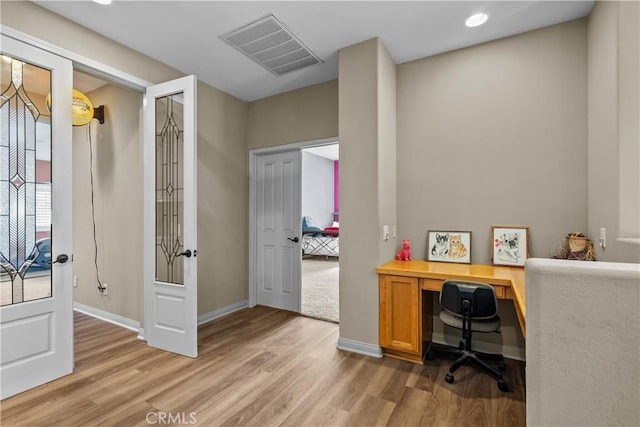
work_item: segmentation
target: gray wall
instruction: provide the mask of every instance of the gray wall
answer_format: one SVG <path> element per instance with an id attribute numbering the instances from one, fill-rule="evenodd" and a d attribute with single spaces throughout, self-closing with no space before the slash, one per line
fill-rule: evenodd
<path id="1" fill-rule="evenodd" d="M 628 192 L 638 191 L 640 163 L 640 131 L 638 79 L 637 71 L 639 59 L 638 36 L 640 9 L 638 2 L 596 2 L 588 21 L 588 103 L 589 107 L 588 142 L 589 151 L 588 172 L 589 195 L 588 200 L 589 235 L 597 240 L 601 228 L 607 228 L 607 249 L 596 248 L 598 260 L 640 263 L 640 245 L 618 242 L 614 239 L 621 236 L 620 217 L 627 217 L 627 228 L 632 230 L 640 212 L 637 200 L 630 199 L 627 205 L 620 198 L 621 182 L 624 186 L 635 182 L 636 189 L 630 188 Z M 618 52 L 625 52 L 632 57 L 622 62 Z M 626 237 L 638 237 L 640 230 L 636 228 L 635 233 L 627 231 Z M 632 86 L 635 81 L 635 102 Z M 635 53 L 635 65 L 632 60 Z"/>
<path id="2" fill-rule="evenodd" d="M 334 201 L 334 162 L 326 158 L 302 150 L 302 216 L 310 216 L 318 227 L 323 228 L 331 225 L 333 221 Z"/>

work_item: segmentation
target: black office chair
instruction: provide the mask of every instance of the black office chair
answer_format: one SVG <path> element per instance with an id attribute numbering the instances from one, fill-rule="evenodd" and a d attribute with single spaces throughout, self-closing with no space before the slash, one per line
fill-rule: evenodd
<path id="1" fill-rule="evenodd" d="M 427 354 L 428 360 L 433 358 L 433 350 L 450 354 L 457 355 L 458 359 L 451 365 L 444 379 L 449 383 L 454 383 L 453 373 L 465 362 L 472 362 L 478 365 L 497 379 L 498 388 L 502 391 L 507 391 L 508 387 L 502 376 L 505 365 L 501 362 L 495 368 L 484 361 L 489 360 L 502 362 L 504 357 L 500 354 L 491 354 L 472 351 L 471 346 L 472 332 L 499 333 L 500 329 L 500 319 L 497 312 L 497 301 L 494 289 L 491 285 L 479 283 L 454 281 L 444 281 L 440 294 L 440 304 L 442 308 L 439 317 L 444 324 L 462 330 L 462 337 L 464 341 L 460 341 L 459 348 L 455 348 L 433 344 Z"/>

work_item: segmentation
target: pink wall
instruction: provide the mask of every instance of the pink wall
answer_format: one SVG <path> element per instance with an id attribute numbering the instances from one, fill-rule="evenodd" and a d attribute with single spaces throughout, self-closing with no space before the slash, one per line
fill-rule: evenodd
<path id="1" fill-rule="evenodd" d="M 44 160 L 36 160 L 36 183 L 51 183 L 51 162 Z M 50 237 L 50 231 L 49 230 L 45 231 L 37 231 L 35 237 L 37 241 L 43 238 Z"/>
<path id="2" fill-rule="evenodd" d="M 339 212 L 339 161 L 337 160 L 335 161 L 334 162 L 334 212 Z"/>
<path id="3" fill-rule="evenodd" d="M 44 160 L 36 160 L 36 183 L 47 183 L 51 182 L 51 162 Z"/>

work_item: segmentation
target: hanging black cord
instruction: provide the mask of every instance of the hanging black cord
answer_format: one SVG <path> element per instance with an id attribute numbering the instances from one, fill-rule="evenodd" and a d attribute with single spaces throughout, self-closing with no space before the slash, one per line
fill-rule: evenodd
<path id="1" fill-rule="evenodd" d="M 88 134 L 90 157 L 90 176 L 91 196 L 92 218 L 93 231 L 94 249 L 94 261 L 96 273 L 96 277 L 98 285 L 98 290 L 104 294 L 105 288 L 102 284 L 99 274 L 98 259 L 98 249 L 96 233 L 95 207 L 94 198 L 94 189 L 93 166 L 93 152 L 92 148 L 91 127 L 91 122 L 88 125 Z"/>

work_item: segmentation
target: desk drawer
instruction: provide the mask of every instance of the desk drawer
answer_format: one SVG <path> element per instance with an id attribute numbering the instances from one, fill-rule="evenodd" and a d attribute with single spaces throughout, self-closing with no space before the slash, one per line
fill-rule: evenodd
<path id="1" fill-rule="evenodd" d="M 443 280 L 435 279 L 420 279 L 420 288 L 423 290 L 438 292 L 440 292 L 443 284 Z M 497 299 L 511 299 L 509 296 L 510 291 L 504 286 L 497 285 L 493 285 Z"/>
<path id="2" fill-rule="evenodd" d="M 426 290 L 431 291 L 440 292 L 441 288 L 442 288 L 443 280 L 435 279 L 420 279 L 420 285 L 422 290 Z"/>

